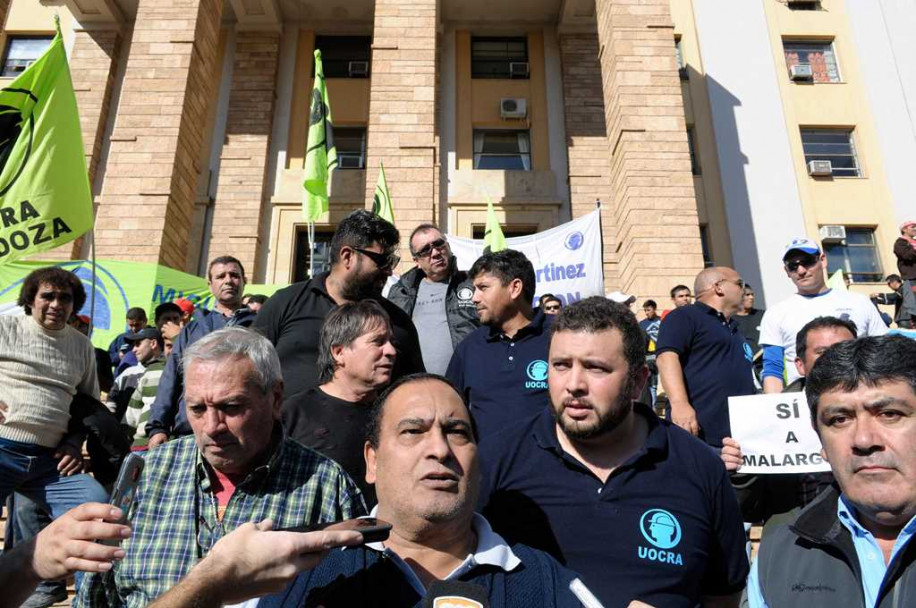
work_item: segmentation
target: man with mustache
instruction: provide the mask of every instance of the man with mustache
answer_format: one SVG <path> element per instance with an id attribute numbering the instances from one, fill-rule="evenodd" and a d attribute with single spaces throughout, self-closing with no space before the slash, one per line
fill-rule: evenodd
<path id="1" fill-rule="evenodd" d="M 824 492 L 790 524 L 777 528 L 763 540 L 748 582 L 747 597 L 750 608 L 843 607 L 887 608 L 916 605 L 916 553 L 912 539 L 916 529 L 916 404 L 916 341 L 900 336 L 880 336 L 842 342 L 830 347 L 818 360 L 808 374 L 805 389 L 813 425 L 822 443 L 822 453 L 830 465 L 837 485 Z"/>
<path id="2" fill-rule="evenodd" d="M 262 307 L 253 326 L 273 343 L 278 351 L 287 383 L 283 409 L 285 413 L 303 406 L 306 392 L 320 384 L 317 370 L 321 326 L 329 312 L 343 304 L 368 299 L 375 300 L 385 311 L 391 320 L 392 338 L 397 354 L 392 379 L 424 370 L 417 331 L 409 315 L 381 295 L 385 283 L 399 263 L 398 246 L 401 235 L 393 225 L 370 211 L 361 208 L 349 214 L 338 224 L 330 243 L 330 271 L 278 291 Z"/>
<path id="3" fill-rule="evenodd" d="M 494 608 L 578 608 L 596 605 L 590 592 L 575 575 L 546 554 L 521 545 L 509 545 L 491 529 L 486 519 L 474 511 L 480 485 L 477 437 L 471 416 L 459 393 L 443 377 L 419 373 L 402 379 L 385 391 L 374 404 L 364 449 L 368 481 L 376 486 L 379 503 L 371 514 L 393 525 L 387 540 L 333 551 L 318 566 L 301 574 L 283 593 L 259 600 L 258 608 L 321 606 L 328 608 L 408 607 L 445 604 L 431 602 L 432 597 L 441 597 L 444 581 L 480 594 Z M 481 605 L 461 602 L 452 596 L 455 606 Z"/>
<path id="4" fill-rule="evenodd" d="M 251 326 L 256 314 L 240 304 L 246 281 L 245 272 L 241 261 L 231 256 L 220 256 L 211 261 L 208 268 L 208 284 L 215 303 L 213 310 L 200 309 L 193 320 L 181 330 L 159 382 L 156 397 L 151 407 L 150 416 L 145 428 L 150 450 L 172 438 L 187 435 L 192 432 L 185 413 L 183 389 L 184 381 L 181 363 L 184 351 L 198 340 L 212 332 L 227 326 Z"/>
<path id="5" fill-rule="evenodd" d="M 726 472 L 715 452 L 672 423 L 659 419 L 648 406 L 634 401 L 647 381 L 644 337 L 633 314 L 625 307 L 597 296 L 571 304 L 562 310 L 551 330 L 548 380 L 551 405 L 526 425 L 487 440 L 481 445 L 482 489 L 479 505 L 496 530 L 511 542 L 520 542 L 546 551 L 578 573 L 605 606 L 625 606 L 637 600 L 658 608 L 736 607 L 748 570 L 742 518 Z"/>
<path id="6" fill-rule="evenodd" d="M 474 263 L 468 273 L 474 285 L 473 301 L 483 326 L 474 331 L 457 346 L 445 374 L 457 387 L 469 405 L 482 438 L 520 424 L 535 415 L 547 402 L 547 331 L 554 316 L 545 314 L 541 308 L 532 309 L 536 284 L 533 266 L 523 253 L 512 250 L 484 254 Z"/>
<path id="7" fill-rule="evenodd" d="M 439 374 L 445 373 L 454 349 L 465 337 L 480 325 L 473 300 L 473 285 L 468 273 L 457 269 L 457 258 L 452 254 L 447 240 L 434 224 L 425 223 L 416 227 L 411 234 L 409 241 L 410 251 L 417 266 L 404 274 L 388 293 L 387 297 L 410 315 L 418 329 L 424 364 L 427 371 Z"/>

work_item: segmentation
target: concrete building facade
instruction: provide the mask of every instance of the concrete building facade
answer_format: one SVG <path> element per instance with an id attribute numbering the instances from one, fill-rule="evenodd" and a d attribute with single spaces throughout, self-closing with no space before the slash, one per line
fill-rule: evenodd
<path id="1" fill-rule="evenodd" d="M 689 283 L 704 264 L 734 265 L 767 301 L 780 300 L 792 287 L 780 269 L 781 248 L 793 235 L 822 235 L 833 267 L 846 269 L 858 290 L 872 291 L 895 266 L 891 247 L 900 221 L 916 215 L 909 186 L 916 155 L 916 62 L 907 51 L 916 11 L 906 0 L 755 0 L 738 3 L 724 0 L 351 0 L 0 0 L 4 76 L 13 77 L 53 32 L 53 15 L 59 14 L 68 49 L 96 206 L 95 237 L 44 255 L 45 259 L 84 258 L 92 245 L 98 258 L 155 262 L 200 275 L 213 255 L 232 254 L 242 260 L 254 282 L 283 283 L 305 278 L 309 259 L 300 207 L 315 47 L 323 54 L 342 167 L 332 175 L 331 211 L 316 226 L 322 244 L 346 212 L 370 205 L 380 165 L 383 161 L 406 256 L 406 236 L 417 223 L 432 221 L 457 236 L 481 236 L 490 197 L 509 236 L 540 231 L 589 212 L 601 201 L 606 287 L 665 302 L 671 285 Z M 315 261 L 319 268 L 327 254 L 319 245 Z"/>

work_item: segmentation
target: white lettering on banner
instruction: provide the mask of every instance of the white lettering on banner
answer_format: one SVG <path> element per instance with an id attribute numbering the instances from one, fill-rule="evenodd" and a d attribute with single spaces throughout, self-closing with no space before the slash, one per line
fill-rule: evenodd
<path id="1" fill-rule="evenodd" d="M 821 456 L 821 443 L 811 424 L 809 409 L 804 392 L 792 393 L 766 394 L 729 398 L 729 414 L 732 437 L 740 444 L 744 462 L 739 473 L 760 474 L 827 472 L 831 469 Z"/>
<path id="2" fill-rule="evenodd" d="M 600 228 L 600 212 L 596 210 L 584 216 L 546 231 L 527 236 L 508 238 L 507 243 L 509 248 L 523 252 L 534 266 L 536 282 L 535 301 L 544 293 L 552 293 L 560 299 L 564 305 L 591 296 L 603 296 L 605 292 L 602 267 L 602 248 Z M 457 258 L 459 268 L 466 271 L 483 252 L 483 241 L 463 238 L 449 235 L 448 240 L 453 253 Z"/>

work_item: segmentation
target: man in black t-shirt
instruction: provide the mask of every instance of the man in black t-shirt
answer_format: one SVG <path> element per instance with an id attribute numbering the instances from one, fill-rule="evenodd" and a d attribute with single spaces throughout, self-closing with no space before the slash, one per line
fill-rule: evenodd
<path id="1" fill-rule="evenodd" d="M 347 303 L 329 313 L 322 327 L 317 364 L 320 386 L 308 390 L 298 402 L 282 411 L 282 422 L 290 437 L 336 461 L 358 485 L 370 507 L 376 502 L 374 488 L 365 479 L 366 468 L 363 449 L 372 404 L 378 392 L 390 383 L 397 353 L 393 345 L 389 316 L 379 304 L 371 299 L 354 303 Z"/>

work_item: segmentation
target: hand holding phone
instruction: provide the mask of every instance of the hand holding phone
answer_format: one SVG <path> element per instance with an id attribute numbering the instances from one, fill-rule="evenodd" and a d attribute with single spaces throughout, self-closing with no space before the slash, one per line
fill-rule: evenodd
<path id="1" fill-rule="evenodd" d="M 362 536 L 362 544 L 384 541 L 387 539 L 392 528 L 390 523 L 371 517 L 362 517 L 353 519 L 296 527 L 282 529 L 277 531 L 294 532 L 311 532 L 323 530 L 334 531 L 358 531 Z"/>
<path id="2" fill-rule="evenodd" d="M 129 525 L 128 515 L 136 494 L 136 490 L 145 462 L 143 458 L 132 452 L 125 459 L 120 469 L 118 477 L 113 488 L 110 500 L 110 504 L 120 509 L 122 513 L 122 517 L 117 523 L 124 525 Z M 120 544 L 120 540 L 99 540 L 103 544 L 115 546 Z"/>

